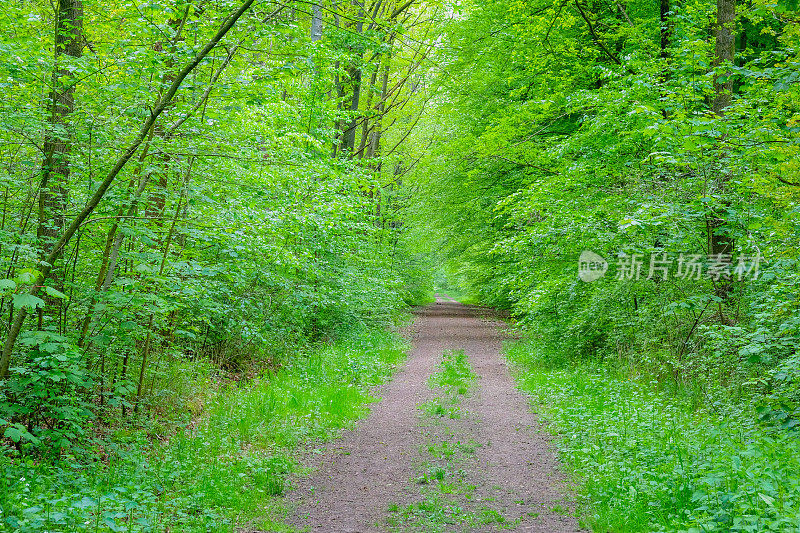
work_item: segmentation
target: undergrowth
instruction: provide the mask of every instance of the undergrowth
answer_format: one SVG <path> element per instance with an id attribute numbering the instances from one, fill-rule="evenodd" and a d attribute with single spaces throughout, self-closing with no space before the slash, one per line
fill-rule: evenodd
<path id="1" fill-rule="evenodd" d="M 584 520 L 596 531 L 652 531 L 725 532 L 797 531 L 800 526 L 800 442 L 796 433 L 760 424 L 752 406 L 734 401 L 724 391 L 706 392 L 702 402 L 681 387 L 646 377 L 631 378 L 608 367 L 587 364 L 551 365 L 532 345 L 520 343 L 508 347 L 508 356 L 516 366 L 519 385 L 532 396 L 535 403 L 556 434 L 561 459 L 574 474 L 584 509 Z"/>
<path id="2" fill-rule="evenodd" d="M 302 445 L 330 437 L 367 413 L 371 387 L 385 380 L 403 355 L 404 346 L 395 336 L 378 330 L 368 330 L 295 359 L 290 366 L 243 385 L 224 388 L 210 399 L 200 419 L 188 424 L 167 442 L 148 441 L 142 432 L 131 432 L 126 439 L 122 435 L 107 444 L 105 461 L 86 461 L 69 456 L 56 464 L 41 462 L 3 450 L 0 461 L 0 523 L 6 530 L 24 532 L 57 531 L 124 531 L 128 532 L 197 531 L 231 531 L 242 523 L 271 530 L 280 530 L 281 506 L 279 496 L 286 490 L 292 472 L 298 470 L 292 454 Z"/>

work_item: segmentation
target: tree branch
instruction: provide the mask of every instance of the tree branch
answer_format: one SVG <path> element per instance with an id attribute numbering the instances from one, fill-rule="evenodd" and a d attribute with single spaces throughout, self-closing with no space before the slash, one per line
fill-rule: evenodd
<path id="1" fill-rule="evenodd" d="M 228 16 L 212 39 L 205 46 L 177 75 L 166 93 L 160 98 L 134 140 L 119 158 L 81 212 L 73 220 L 51 249 L 44 262 L 40 277 L 43 280 L 47 278 L 62 250 L 68 243 L 82 224 L 96 208 L 120 172 L 136 152 L 157 119 L 174 97 L 184 80 L 219 43 L 245 12 L 251 7 L 255 0 L 246 0 L 235 12 Z M 17 339 L 27 314 L 26 308 L 22 307 L 18 311 L 6 338 L 0 358 L 0 379 L 4 379 L 8 376 L 11 357 Z M 30 296 L 35 296 L 39 293 L 41 286 L 35 282 L 29 291 Z"/>
<path id="2" fill-rule="evenodd" d="M 593 40 L 602 50 L 605 54 L 609 58 L 619 65 L 622 65 L 622 63 L 616 56 L 611 53 L 602 41 L 596 32 L 593 25 L 588 17 L 580 5 L 579 1 L 576 0 L 574 3 L 579 12 L 581 16 L 587 24 L 589 30 L 592 36 Z"/>

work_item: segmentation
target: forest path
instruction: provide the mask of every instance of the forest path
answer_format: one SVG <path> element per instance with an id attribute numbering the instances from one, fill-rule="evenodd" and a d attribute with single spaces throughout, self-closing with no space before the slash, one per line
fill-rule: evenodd
<path id="1" fill-rule="evenodd" d="M 327 446 L 312 476 L 300 480 L 292 498 L 298 502 L 293 523 L 299 530 L 342 532 L 407 531 L 491 531 L 500 530 L 555 532 L 579 531 L 577 520 L 569 515 L 570 503 L 564 499 L 565 488 L 548 437 L 543 432 L 524 395 L 517 391 L 501 353 L 503 324 L 485 317 L 487 309 L 461 305 L 445 297 L 437 297 L 436 303 L 420 309 L 411 330 L 413 347 L 404 366 L 379 392 L 383 399 L 374 405 L 369 416 L 354 429 Z M 446 391 L 429 386 L 429 381 L 447 350 L 463 350 L 476 377 L 465 397 L 444 397 Z M 444 406 L 449 415 L 431 411 L 434 405 Z"/>

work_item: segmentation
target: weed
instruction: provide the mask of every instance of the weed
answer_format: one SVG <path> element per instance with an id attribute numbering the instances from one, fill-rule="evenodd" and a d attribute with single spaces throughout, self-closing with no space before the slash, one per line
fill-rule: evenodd
<path id="1" fill-rule="evenodd" d="M 420 465 L 421 474 L 411 480 L 421 487 L 421 498 L 415 503 L 403 509 L 402 513 L 394 513 L 387 518 L 387 526 L 405 531 L 410 529 L 436 532 L 451 529 L 455 526 L 460 530 L 477 528 L 491 524 L 500 524 L 505 528 L 509 525 L 504 517 L 495 510 L 482 506 L 474 510 L 464 510 L 459 503 L 473 502 L 477 485 L 466 483 L 467 473 L 458 465 L 465 456 L 474 455 L 480 444 L 471 440 L 465 443 L 455 440 L 455 436 L 445 423 L 436 420 L 433 425 L 441 431 L 439 439 L 429 442 L 422 449 L 436 462 Z M 451 419 L 459 412 L 458 404 L 467 393 L 475 377 L 468 359 L 462 350 L 445 352 L 437 371 L 429 380 L 430 386 L 439 392 L 438 397 L 419 406 L 428 418 L 442 418 L 442 410 L 446 410 Z"/>
<path id="2" fill-rule="evenodd" d="M 481 511 L 479 517 L 479 522 L 482 524 L 492 524 L 494 523 L 501 524 L 505 522 L 505 518 L 498 512 L 496 510 L 487 508 Z"/>
<path id="3" fill-rule="evenodd" d="M 794 531 L 800 523 L 800 443 L 792 432 L 778 431 L 759 424 L 753 407 L 732 401 L 724 391 L 706 397 L 699 406 L 690 395 L 667 391 L 658 380 L 645 377 L 630 379 L 601 366 L 577 365 L 553 369 L 541 361 L 525 345 L 519 344 L 508 349 L 510 359 L 517 365 L 519 384 L 534 397 L 556 435 L 561 459 L 574 472 L 586 522 L 597 531 L 727 531 Z"/>
<path id="4" fill-rule="evenodd" d="M 22 532 L 55 531 L 233 531 L 237 523 L 260 517 L 253 525 L 279 531 L 282 509 L 275 497 L 285 493 L 292 475 L 299 471 L 291 455 L 300 443 L 330 438 L 367 412 L 366 405 L 373 401 L 368 388 L 386 379 L 402 356 L 404 347 L 392 336 L 375 329 L 358 338 L 351 338 L 298 357 L 293 365 L 244 386 L 226 388 L 207 400 L 202 418 L 164 443 L 146 441 L 140 433 L 120 431 L 120 440 L 108 444 L 106 463 L 84 463 L 69 457 L 57 464 L 40 464 L 5 451 L 0 455 L 0 527 Z"/>
<path id="5" fill-rule="evenodd" d="M 449 350 L 444 352 L 442 361 L 439 366 L 439 370 L 431 376 L 430 381 L 431 386 L 443 388 L 457 395 L 465 395 L 469 390 L 469 385 L 475 380 L 475 375 L 472 371 L 467 357 L 463 350 Z"/>

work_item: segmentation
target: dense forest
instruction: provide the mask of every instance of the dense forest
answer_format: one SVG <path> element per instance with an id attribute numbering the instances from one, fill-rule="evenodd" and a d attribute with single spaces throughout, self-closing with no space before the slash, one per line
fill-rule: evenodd
<path id="1" fill-rule="evenodd" d="M 396 332 L 410 306 L 431 302 L 435 287 L 470 302 L 506 309 L 523 340 L 507 348 L 522 387 L 549 407 L 545 418 L 561 433 L 560 456 L 575 475 L 583 521 L 597 531 L 792 531 L 800 524 L 800 264 L 800 16 L 793 0 L 725 0 L 403 1 L 171 1 L 13 0 L 0 13 L 0 206 L 0 438 L 0 527 L 15 531 L 232 531 L 250 519 L 279 516 L 278 501 L 295 470 L 297 447 L 332 434 L 364 414 L 372 386 L 388 378 L 406 346 Z"/>

